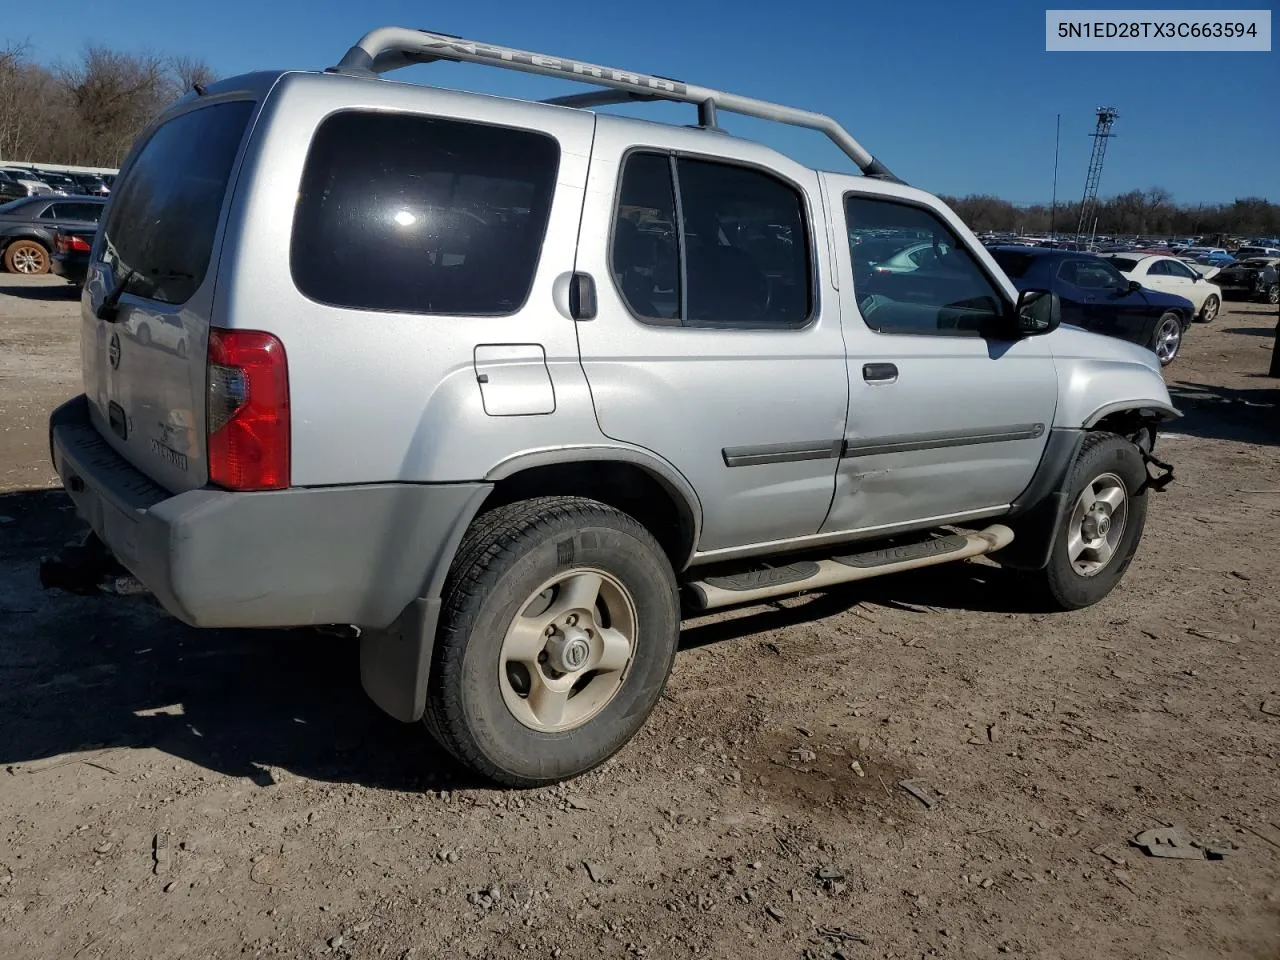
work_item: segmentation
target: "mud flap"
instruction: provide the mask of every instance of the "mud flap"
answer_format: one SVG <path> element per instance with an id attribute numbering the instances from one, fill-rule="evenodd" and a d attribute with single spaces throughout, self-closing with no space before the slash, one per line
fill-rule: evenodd
<path id="1" fill-rule="evenodd" d="M 432 650 L 441 607 L 440 599 L 418 599 L 409 604 L 397 619 L 387 629 L 363 631 L 360 641 L 360 672 L 362 685 L 367 694 L 380 708 L 393 717 L 404 722 L 416 722 L 424 713 Z"/>
<path id="2" fill-rule="evenodd" d="M 1174 466 L 1158 458 L 1143 446 L 1139 445 L 1138 449 L 1142 456 L 1148 477 L 1146 488 L 1159 492 L 1164 490 L 1168 485 L 1174 481 Z M 1150 472 L 1152 467 L 1164 472 L 1154 475 Z"/>

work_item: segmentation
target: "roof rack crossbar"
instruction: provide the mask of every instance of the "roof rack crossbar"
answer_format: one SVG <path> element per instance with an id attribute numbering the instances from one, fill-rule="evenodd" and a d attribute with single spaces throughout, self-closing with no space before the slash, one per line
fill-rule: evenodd
<path id="1" fill-rule="evenodd" d="M 697 104 L 700 122 L 713 121 L 717 109 L 821 132 L 839 147 L 866 176 L 901 182 L 833 119 L 825 115 L 666 78 L 408 28 L 382 27 L 367 33 L 329 72 L 360 76 L 375 76 L 414 64 L 441 61 L 468 62 L 544 76 L 567 78 L 602 87 L 607 91 L 553 98 L 545 102 L 577 107 L 598 106 L 624 102 L 660 100 Z"/>

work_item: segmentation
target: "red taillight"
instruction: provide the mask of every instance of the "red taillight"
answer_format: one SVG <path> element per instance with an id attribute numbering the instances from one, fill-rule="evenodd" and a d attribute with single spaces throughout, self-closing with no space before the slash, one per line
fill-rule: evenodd
<path id="1" fill-rule="evenodd" d="M 55 247 L 58 252 L 64 254 L 71 252 L 91 252 L 91 246 L 87 241 L 80 237 L 76 236 L 66 236 L 59 234 L 55 236 Z"/>
<path id="2" fill-rule="evenodd" d="M 287 361 L 282 343 L 271 334 L 254 331 L 210 329 L 208 346 L 207 443 L 210 481 L 227 489 L 244 491 L 282 489 L 290 484 L 290 412 Z"/>

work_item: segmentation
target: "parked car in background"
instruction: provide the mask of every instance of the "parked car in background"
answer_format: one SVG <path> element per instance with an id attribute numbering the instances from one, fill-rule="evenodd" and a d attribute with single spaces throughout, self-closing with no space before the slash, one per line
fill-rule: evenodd
<path id="1" fill-rule="evenodd" d="M 76 193 L 80 195 L 99 196 L 106 196 L 110 194 L 110 187 L 101 176 L 90 174 L 70 174 L 71 179 L 76 183 Z"/>
<path id="2" fill-rule="evenodd" d="M 77 183 L 72 177 L 66 174 L 56 172 L 40 171 L 39 176 L 48 185 L 54 193 L 66 196 L 76 195 L 80 193 Z"/>
<path id="3" fill-rule="evenodd" d="M 44 195 L 12 201 L 0 207 L 0 261 L 9 272 L 29 274 L 44 274 L 50 270 L 56 229 L 63 226 L 83 227 L 96 225 L 105 206 L 105 199 L 93 197 Z"/>
<path id="4" fill-rule="evenodd" d="M 1185 297 L 1145 288 L 1135 280 L 1124 277 L 1110 261 L 1098 255 L 1031 247 L 999 247 L 988 251 L 1019 290 L 1046 289 L 1060 296 L 1062 323 L 1137 343 L 1154 351 L 1162 367 L 1172 363 L 1178 356 L 1185 332 L 1196 312 L 1192 302 Z"/>
<path id="5" fill-rule="evenodd" d="M 1280 258 L 1280 248 L 1265 246 L 1243 246 L 1236 249 L 1234 253 L 1234 258 L 1238 261 L 1261 258 Z"/>
<path id="6" fill-rule="evenodd" d="M 51 266 L 52 272 L 78 286 L 83 286 L 85 279 L 93 242 L 97 231 L 97 226 L 77 226 L 65 225 L 55 229 Z"/>
<path id="7" fill-rule="evenodd" d="M 5 167 L 0 169 L 3 172 L 26 188 L 29 196 L 54 194 L 53 188 L 31 170 L 14 167 Z"/>
<path id="8" fill-rule="evenodd" d="M 1234 262 L 1235 258 L 1224 248 L 1190 247 L 1180 252 L 1180 258 L 1194 260 L 1199 263 L 1219 266 L 1223 266 Z"/>
<path id="9" fill-rule="evenodd" d="M 30 190 L 7 172 L 0 170 L 0 202 L 6 202 L 11 200 L 24 198 L 30 195 Z"/>
<path id="10" fill-rule="evenodd" d="M 1247 299 L 1275 304 L 1280 302 L 1280 285 L 1277 274 L 1280 269 L 1280 257 L 1260 257 L 1247 259 L 1222 269 L 1213 279 L 1228 299 Z"/>
<path id="11" fill-rule="evenodd" d="M 1102 254 L 1126 279 L 1138 281 L 1145 288 L 1184 297 L 1191 301 L 1195 310 L 1195 317 L 1202 322 L 1210 322 L 1217 317 L 1222 301 L 1222 290 L 1177 258 L 1161 255 L 1146 255 L 1141 252 Z"/>

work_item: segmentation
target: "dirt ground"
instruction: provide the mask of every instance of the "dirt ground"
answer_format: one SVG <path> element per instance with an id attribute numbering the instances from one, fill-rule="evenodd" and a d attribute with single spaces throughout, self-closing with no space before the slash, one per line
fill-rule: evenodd
<path id="1" fill-rule="evenodd" d="M 36 564 L 77 529 L 47 461 L 46 415 L 79 388 L 76 301 L 61 281 L 0 276 L 0 698 L 0 958 L 412 957 L 1019 958 L 1280 958 L 1280 599 L 1273 582 L 1280 567 L 1280 383 L 1264 378 L 1275 308 L 1236 304 L 1210 326 L 1197 325 L 1168 377 L 1186 416 L 1157 448 L 1177 465 L 1177 482 L 1155 499 L 1141 551 L 1120 589 L 1097 608 L 1059 616 L 1031 614 L 1000 570 L 978 562 L 688 622 L 669 691 L 639 738 L 602 769 L 561 788 L 513 793 L 476 784 L 415 728 L 387 719 L 361 693 L 355 644 L 309 632 L 195 632 L 140 601 L 41 592 Z M 1225 859 L 1153 859 L 1127 843 L 1137 832 L 1167 824 L 1226 849 Z M 930 808 L 898 785 L 909 777 L 929 791 Z"/>

